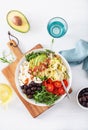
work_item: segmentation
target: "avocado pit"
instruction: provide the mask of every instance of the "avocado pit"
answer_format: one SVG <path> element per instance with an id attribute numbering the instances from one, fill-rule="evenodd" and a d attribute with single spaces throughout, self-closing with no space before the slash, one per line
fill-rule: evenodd
<path id="1" fill-rule="evenodd" d="M 12 19 L 13 24 L 15 24 L 17 26 L 21 26 L 22 25 L 22 21 L 20 17 L 18 16 L 14 16 Z"/>

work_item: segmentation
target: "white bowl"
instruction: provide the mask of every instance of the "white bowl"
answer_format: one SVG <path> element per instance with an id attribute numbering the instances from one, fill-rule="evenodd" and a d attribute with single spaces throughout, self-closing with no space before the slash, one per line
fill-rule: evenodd
<path id="1" fill-rule="evenodd" d="M 84 87 L 80 89 L 77 93 L 77 98 L 76 96 L 77 100 L 77 103 L 80 107 L 81 108 L 85 110 L 88 110 L 88 107 L 84 106 L 80 103 L 79 98 L 80 92 L 84 93 L 82 91 L 86 89 L 87 88 L 88 90 L 88 87 Z M 82 97 L 82 96 L 81 95 L 81 97 Z"/>
<path id="2" fill-rule="evenodd" d="M 45 104 L 41 103 L 37 103 L 32 99 L 28 99 L 26 95 L 23 93 L 22 92 L 22 91 L 20 87 L 19 79 L 18 78 L 19 72 L 19 68 L 22 63 L 26 60 L 25 57 L 25 55 L 20 61 L 17 66 L 15 74 L 15 80 L 17 88 L 22 97 L 28 102 L 35 105 L 40 106 L 48 106 Z M 69 78 L 69 84 L 67 88 L 67 91 L 70 89 L 72 81 L 72 76 L 71 69 L 68 63 L 63 56 L 62 56 L 57 52 L 54 53 L 57 54 L 62 58 L 62 59 L 67 68 L 68 73 L 70 77 Z M 66 93 L 63 95 L 57 100 L 56 101 L 54 104 L 55 104 L 61 101 L 66 95 Z M 44 50 L 46 49 L 35 49 L 37 50 L 33 50 L 34 52 Z M 32 52 L 32 51 L 31 51 L 31 52 Z"/>

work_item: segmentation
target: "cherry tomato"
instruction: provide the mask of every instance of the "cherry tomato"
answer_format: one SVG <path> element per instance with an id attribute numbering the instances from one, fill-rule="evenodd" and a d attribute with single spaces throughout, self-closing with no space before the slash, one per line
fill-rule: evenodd
<path id="1" fill-rule="evenodd" d="M 66 87 L 68 87 L 68 82 L 65 78 L 63 81 Z"/>
<path id="2" fill-rule="evenodd" d="M 46 89 L 48 90 L 46 91 L 53 92 L 54 88 L 53 84 L 47 84 Z"/>
<path id="3" fill-rule="evenodd" d="M 52 80 L 50 79 L 45 80 L 43 81 L 43 85 L 46 86 L 49 84 L 52 84 Z"/>
<path id="4" fill-rule="evenodd" d="M 47 84 L 46 80 L 44 81 L 43 81 L 42 85 L 47 86 Z"/>
<path id="5" fill-rule="evenodd" d="M 56 88 L 60 88 L 62 85 L 61 81 L 54 81 L 53 84 Z"/>
<path id="6" fill-rule="evenodd" d="M 49 92 L 53 92 L 52 93 L 57 95 L 61 95 L 65 94 L 65 91 L 62 85 L 61 81 L 55 80 L 57 81 L 52 81 L 52 79 L 48 78 L 50 79 L 48 79 L 44 81 L 43 82 L 44 87 L 45 86 L 47 91 Z M 67 80 L 63 80 L 63 81 L 67 88 L 68 84 L 68 81 Z"/>
<path id="7" fill-rule="evenodd" d="M 54 88 L 53 92 L 51 93 L 58 95 L 59 95 L 58 90 L 58 88 Z"/>
<path id="8" fill-rule="evenodd" d="M 52 84 L 53 81 L 49 78 L 50 79 L 46 80 L 47 84 Z"/>
<path id="9" fill-rule="evenodd" d="M 62 87 L 58 89 L 58 94 L 61 95 L 65 94 L 65 92 L 64 87 L 63 89 Z"/>

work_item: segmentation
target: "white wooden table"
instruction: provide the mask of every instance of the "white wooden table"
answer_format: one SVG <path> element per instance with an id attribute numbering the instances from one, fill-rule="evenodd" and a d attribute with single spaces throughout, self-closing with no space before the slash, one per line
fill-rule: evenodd
<path id="1" fill-rule="evenodd" d="M 0 57 L 2 53 L 2 51 L 6 50 L 6 52 L 10 52 L 6 44 L 9 41 L 7 33 L 9 31 L 20 39 L 20 47 L 23 52 L 25 52 L 29 49 L 31 48 L 38 43 L 40 43 L 45 47 L 50 47 L 50 44 L 52 39 L 48 33 L 47 30 L 47 24 L 50 18 L 58 16 L 63 18 L 67 21 L 68 25 L 68 31 L 65 36 L 59 39 L 55 39 L 55 44 L 54 42 L 53 49 L 57 51 L 59 51 L 65 49 L 69 49 L 75 47 L 75 43 L 80 39 L 84 39 L 84 40 L 88 41 L 88 1 L 86 0 L 34 0 L 30 1 L 28 0 L 24 1 L 12 0 L 2 0 L 0 6 Z M 88 130 L 88 111 L 86 111 L 82 109 L 77 105 L 76 98 L 77 91 L 82 87 L 88 86 L 88 78 L 86 74 L 82 69 L 82 65 L 79 65 L 75 67 L 71 67 L 73 79 L 72 80 L 73 93 L 71 95 L 71 100 L 70 102 L 68 98 L 66 98 L 58 104 L 57 104 L 53 107 L 38 117 L 34 119 L 31 116 L 25 108 L 24 106 L 15 94 L 14 93 L 13 99 L 9 104 L 7 109 L 6 110 L 1 107 L 0 105 L 0 130 Z M 17 32 L 9 27 L 6 20 L 6 15 L 8 11 L 14 9 L 21 11 L 26 15 L 29 20 L 30 24 L 31 27 L 29 32 L 24 34 Z M 8 82 L 2 74 L 0 71 L 0 83 L 3 82 L 9 84 Z M 7 65 L 0 62 L 0 70 L 6 66 Z"/>

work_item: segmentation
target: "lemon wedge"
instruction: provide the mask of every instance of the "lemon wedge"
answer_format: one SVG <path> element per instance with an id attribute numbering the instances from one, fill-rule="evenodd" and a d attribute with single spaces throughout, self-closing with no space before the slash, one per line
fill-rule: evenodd
<path id="1" fill-rule="evenodd" d="M 1 104 L 5 104 L 8 103 L 8 100 L 9 102 L 12 96 L 12 89 L 10 88 L 11 87 L 6 84 L 0 83 L 0 102 Z"/>

